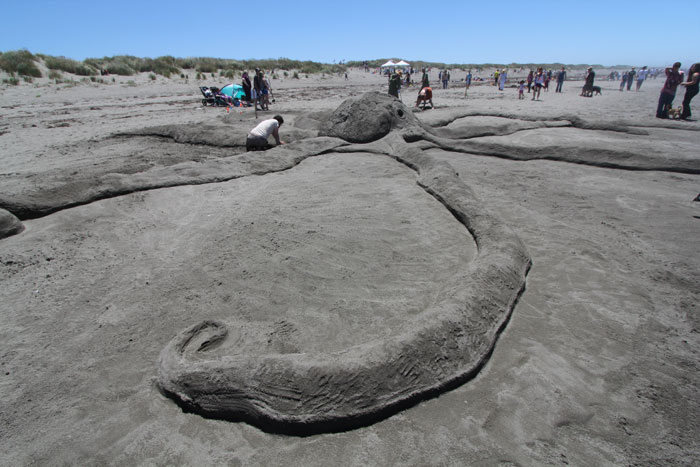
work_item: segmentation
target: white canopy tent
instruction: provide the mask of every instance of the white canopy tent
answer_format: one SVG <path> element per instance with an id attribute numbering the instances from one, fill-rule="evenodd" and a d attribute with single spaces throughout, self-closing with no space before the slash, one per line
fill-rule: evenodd
<path id="1" fill-rule="evenodd" d="M 411 65 L 403 60 L 396 62 L 390 60 L 380 66 L 383 74 L 387 74 L 392 73 L 398 69 L 405 71 L 409 70 Z"/>
<path id="2" fill-rule="evenodd" d="M 394 62 L 390 60 L 385 63 L 381 65 L 381 68 L 409 68 L 411 65 L 403 60 L 397 61 L 399 62 Z"/>

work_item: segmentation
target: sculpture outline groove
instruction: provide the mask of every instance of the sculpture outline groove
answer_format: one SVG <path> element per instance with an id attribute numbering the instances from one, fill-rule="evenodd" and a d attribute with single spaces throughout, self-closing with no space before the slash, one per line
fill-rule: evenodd
<path id="1" fill-rule="evenodd" d="M 408 406 L 463 383 L 475 375 L 488 359 L 524 288 L 531 260 L 523 244 L 514 233 L 482 205 L 449 165 L 439 162 L 405 142 L 430 132 L 397 99 L 371 92 L 359 98 L 345 101 L 321 129 L 320 136 L 343 137 L 346 141 L 370 144 L 338 145 L 333 150 L 337 152 L 370 151 L 390 156 L 418 172 L 417 183 L 445 206 L 470 233 L 477 246 L 476 258 L 461 267 L 443 287 L 435 304 L 420 314 L 406 330 L 390 338 L 319 355 L 296 354 L 226 355 L 213 358 L 211 352 L 228 337 L 228 325 L 214 321 L 202 321 L 182 331 L 165 346 L 159 357 L 158 384 L 163 393 L 175 400 L 183 409 L 209 417 L 250 423 L 267 431 L 299 435 L 346 430 L 372 423 Z"/>

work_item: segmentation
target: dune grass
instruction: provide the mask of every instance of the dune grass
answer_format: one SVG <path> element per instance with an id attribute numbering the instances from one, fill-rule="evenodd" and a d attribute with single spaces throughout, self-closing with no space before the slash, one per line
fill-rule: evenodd
<path id="1" fill-rule="evenodd" d="M 299 61 L 286 58 L 246 60 L 200 57 L 177 58 L 172 56 L 163 56 L 156 58 L 143 58 L 127 55 L 97 58 L 88 58 L 81 62 L 61 56 L 57 57 L 43 54 L 33 54 L 25 49 L 13 51 L 0 52 L 0 69 L 9 73 L 13 78 L 15 75 L 39 78 L 42 74 L 36 63 L 41 60 L 51 72 L 50 79 L 59 79 L 54 72 L 63 72 L 81 76 L 94 76 L 104 72 L 114 75 L 129 76 L 148 71 L 149 76 L 158 75 L 166 77 L 183 75 L 182 70 L 195 70 L 200 78 L 208 74 L 234 79 L 240 76 L 246 70 L 251 71 L 257 68 L 265 70 L 281 70 L 286 77 L 291 73 L 295 79 L 301 74 L 308 76 L 312 74 L 339 74 L 351 67 L 367 66 L 371 68 L 379 68 L 388 59 L 381 59 L 362 61 L 351 61 L 341 64 L 327 64 L 310 61 Z M 452 64 L 422 61 L 410 61 L 415 71 L 425 68 L 476 70 L 495 68 L 516 68 L 533 69 L 540 67 L 558 69 L 562 66 L 573 67 L 562 63 L 540 64 Z M 583 68 L 588 65 L 576 65 Z M 597 68 L 602 65 L 592 65 Z"/>
<path id="2" fill-rule="evenodd" d="M 38 58 L 27 50 L 18 50 L 16 51 L 10 51 L 0 54 L 0 69 L 4 70 L 12 75 L 17 74 L 21 76 L 27 76 L 39 78 L 42 77 L 42 73 L 36 65 Z"/>
<path id="3" fill-rule="evenodd" d="M 37 56 L 43 59 L 46 66 L 51 70 L 57 70 L 81 76 L 92 76 L 98 73 L 96 69 L 81 62 L 61 56 L 59 57 L 37 54 Z"/>

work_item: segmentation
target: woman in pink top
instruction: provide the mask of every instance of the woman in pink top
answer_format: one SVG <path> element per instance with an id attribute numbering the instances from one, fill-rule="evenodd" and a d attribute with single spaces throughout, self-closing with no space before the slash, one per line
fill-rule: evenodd
<path id="1" fill-rule="evenodd" d="M 676 90 L 678 86 L 682 81 L 682 77 L 679 71 L 681 64 L 680 62 L 675 62 L 673 66 L 665 69 L 665 71 L 667 78 L 663 88 L 662 88 L 659 99 L 657 108 L 656 117 L 665 119 L 668 118 L 668 109 L 670 108 L 675 97 Z"/>

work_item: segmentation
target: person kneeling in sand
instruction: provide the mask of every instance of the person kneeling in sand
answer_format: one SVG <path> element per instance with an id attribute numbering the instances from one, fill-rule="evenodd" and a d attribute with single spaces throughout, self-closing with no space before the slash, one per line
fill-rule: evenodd
<path id="1" fill-rule="evenodd" d="M 430 102 L 431 108 L 434 108 L 434 105 L 432 101 L 432 89 L 429 87 L 425 87 L 420 90 L 416 103 L 417 108 L 422 101 L 422 109 L 425 109 L 426 103 Z"/>
<path id="2" fill-rule="evenodd" d="M 248 133 L 246 141 L 246 151 L 266 150 L 272 147 L 268 142 L 269 135 L 273 135 L 278 146 L 284 144 L 279 137 L 279 127 L 283 124 L 284 120 L 281 116 L 277 115 L 270 119 L 268 119 L 261 122 Z"/>

